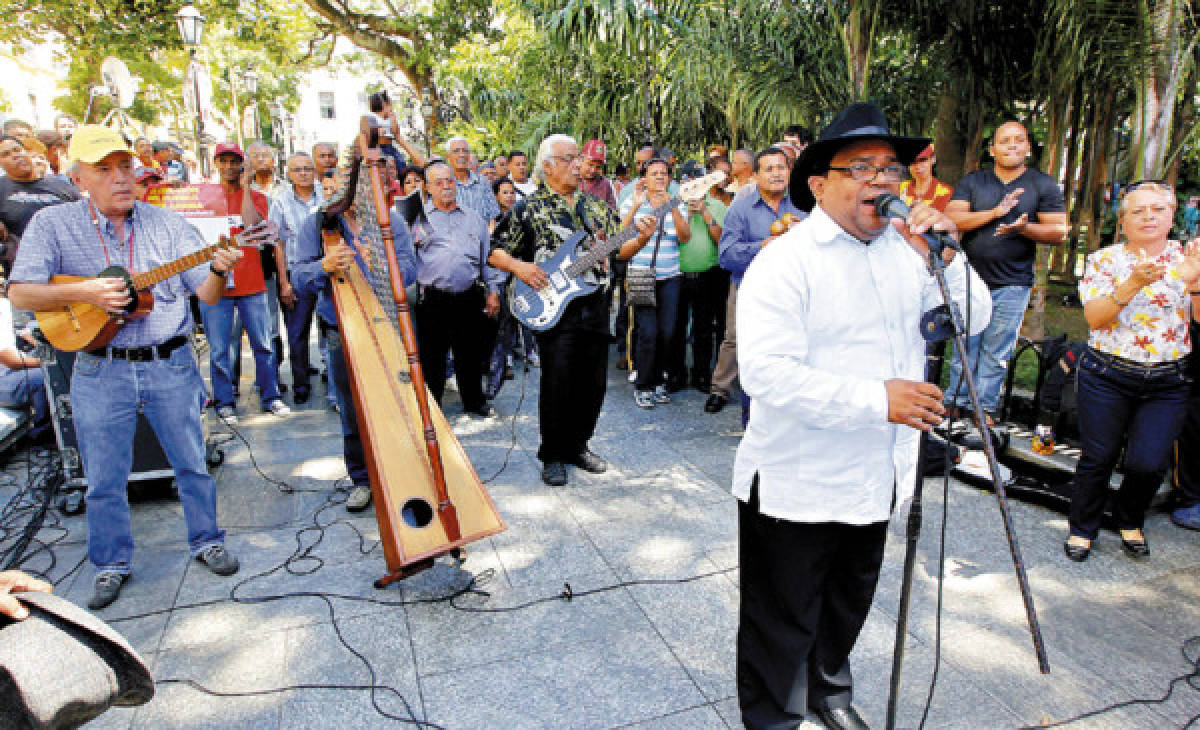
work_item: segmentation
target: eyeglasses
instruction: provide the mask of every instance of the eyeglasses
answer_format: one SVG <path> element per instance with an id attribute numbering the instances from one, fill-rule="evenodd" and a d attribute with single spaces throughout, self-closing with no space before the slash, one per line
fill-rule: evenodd
<path id="1" fill-rule="evenodd" d="M 292 168 L 292 172 L 314 172 L 316 167 L 310 166 L 301 166 Z"/>
<path id="2" fill-rule="evenodd" d="M 849 166 L 840 167 L 831 165 L 828 170 L 835 170 L 847 173 L 855 182 L 868 182 L 874 180 L 878 174 L 885 183 L 902 182 L 909 179 L 909 173 L 905 166 L 898 164 L 894 164 L 883 166 L 877 166 L 865 163 L 856 163 Z"/>
<path id="3" fill-rule="evenodd" d="M 575 162 L 583 162 L 584 157 L 581 153 L 573 156 L 569 155 L 550 155 L 549 159 L 559 160 L 569 165 Z"/>

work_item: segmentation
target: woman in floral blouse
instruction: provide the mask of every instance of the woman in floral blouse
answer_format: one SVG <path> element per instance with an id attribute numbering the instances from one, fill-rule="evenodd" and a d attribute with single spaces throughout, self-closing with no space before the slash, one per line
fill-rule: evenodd
<path id="1" fill-rule="evenodd" d="M 1069 519 L 1070 535 L 1063 548 L 1070 560 L 1085 561 L 1098 532 L 1108 493 L 1111 474 L 1125 444 L 1124 479 L 1113 500 L 1113 512 L 1126 554 L 1138 559 L 1150 554 L 1142 529 L 1145 512 L 1163 479 L 1173 442 L 1183 422 L 1190 383 L 1185 361 L 1191 351 L 1189 328 L 1194 304 L 1200 304 L 1200 247 L 1194 241 L 1185 247 L 1169 239 L 1176 203 L 1171 187 L 1154 181 L 1131 184 L 1120 204 L 1118 224 L 1126 240 L 1090 254 L 1079 289 L 1090 331 L 1088 348 L 1080 360 L 1077 397 L 1082 449 L 1076 472 Z"/>

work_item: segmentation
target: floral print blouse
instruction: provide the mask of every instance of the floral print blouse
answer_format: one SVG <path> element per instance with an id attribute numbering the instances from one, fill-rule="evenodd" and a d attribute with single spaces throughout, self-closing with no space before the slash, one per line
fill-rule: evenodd
<path id="1" fill-rule="evenodd" d="M 1189 332 L 1191 309 L 1187 286 L 1177 272 L 1184 259 L 1183 249 L 1177 241 L 1168 241 L 1164 248 L 1152 261 L 1168 268 L 1162 279 L 1142 288 L 1120 312 L 1116 320 L 1107 326 L 1090 330 L 1088 344 L 1099 351 L 1143 364 L 1153 364 L 1178 360 L 1191 352 Z M 1078 284 L 1082 303 L 1113 294 L 1119 284 L 1130 277 L 1138 256 L 1121 243 L 1095 251 L 1087 257 L 1084 275 Z"/>

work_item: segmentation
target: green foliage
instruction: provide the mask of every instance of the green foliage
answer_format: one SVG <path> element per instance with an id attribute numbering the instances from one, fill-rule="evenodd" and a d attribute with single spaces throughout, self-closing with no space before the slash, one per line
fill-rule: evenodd
<path id="1" fill-rule="evenodd" d="M 83 0 L 67 3 L 50 0 L 0 0 L 0 12 L 8 21 L 0 30 L 0 40 L 20 48 L 36 39 L 57 39 L 70 63 L 66 81 L 68 92 L 54 101 L 57 107 L 82 119 L 88 107 L 88 88 L 101 82 L 99 70 L 102 59 L 112 55 L 124 61 L 134 76 L 142 77 L 141 90 L 128 114 L 133 120 L 146 124 L 170 121 L 188 127 L 190 122 L 182 118 L 182 80 L 188 61 L 174 17 L 179 5 L 148 0 L 127 0 L 117 3 L 106 0 Z M 214 105 L 227 117 L 232 107 L 228 82 L 219 78 L 230 65 L 254 63 L 260 76 L 258 99 L 265 101 L 280 97 L 293 105 L 297 99 L 296 85 L 299 73 L 312 64 L 328 41 L 323 42 L 311 19 L 284 0 L 241 2 L 234 0 L 198 0 L 196 8 L 207 17 L 201 60 L 208 63 L 214 78 Z M 98 95 L 93 103 L 89 120 L 100 121 L 113 108 L 110 99 Z M 250 99 L 243 93 L 242 104 Z"/>

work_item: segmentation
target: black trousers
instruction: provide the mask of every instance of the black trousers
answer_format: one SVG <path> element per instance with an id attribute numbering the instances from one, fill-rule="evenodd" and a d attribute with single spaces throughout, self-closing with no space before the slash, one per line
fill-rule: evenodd
<path id="1" fill-rule="evenodd" d="M 429 288 L 423 291 L 415 308 L 418 344 L 421 362 L 427 384 L 437 403 L 441 404 L 445 386 L 447 353 L 453 352 L 456 380 L 465 411 L 477 411 L 485 406 L 485 399 L 482 382 L 485 360 L 491 352 L 495 333 L 495 325 L 483 312 L 485 296 L 479 287 L 472 287 L 463 292 L 451 293 Z"/>
<path id="2" fill-rule="evenodd" d="M 1190 507 L 1200 503 L 1200 389 L 1194 385 L 1188 401 L 1186 418 L 1179 436 L 1174 446 L 1175 481 L 1176 490 L 1174 494 L 1176 508 Z"/>
<path id="3" fill-rule="evenodd" d="M 593 434 L 605 395 L 609 338 L 605 332 L 579 328 L 561 329 L 557 327 L 536 336 L 541 362 L 539 409 L 541 444 L 537 456 L 543 462 L 570 462 L 584 450 Z"/>
<path id="4" fill-rule="evenodd" d="M 708 384 L 711 380 L 712 368 L 725 328 L 725 313 L 730 273 L 716 265 L 709 270 L 698 273 L 684 273 L 677 324 L 668 367 L 669 378 L 683 384 L 687 375 L 686 358 L 686 346 L 689 322 L 692 351 L 691 380 L 697 384 Z"/>
<path id="5" fill-rule="evenodd" d="M 765 516 L 758 512 L 758 483 L 756 478 L 749 503 L 739 501 L 739 557 L 741 584 L 740 617 L 737 641 L 737 687 L 743 723 L 748 730 L 798 728 L 809 708 L 845 708 L 852 703 L 852 680 L 848 658 L 861 630 L 873 598 L 882 561 L 888 523 L 884 522 L 861 526 L 838 523 L 797 523 Z"/>

